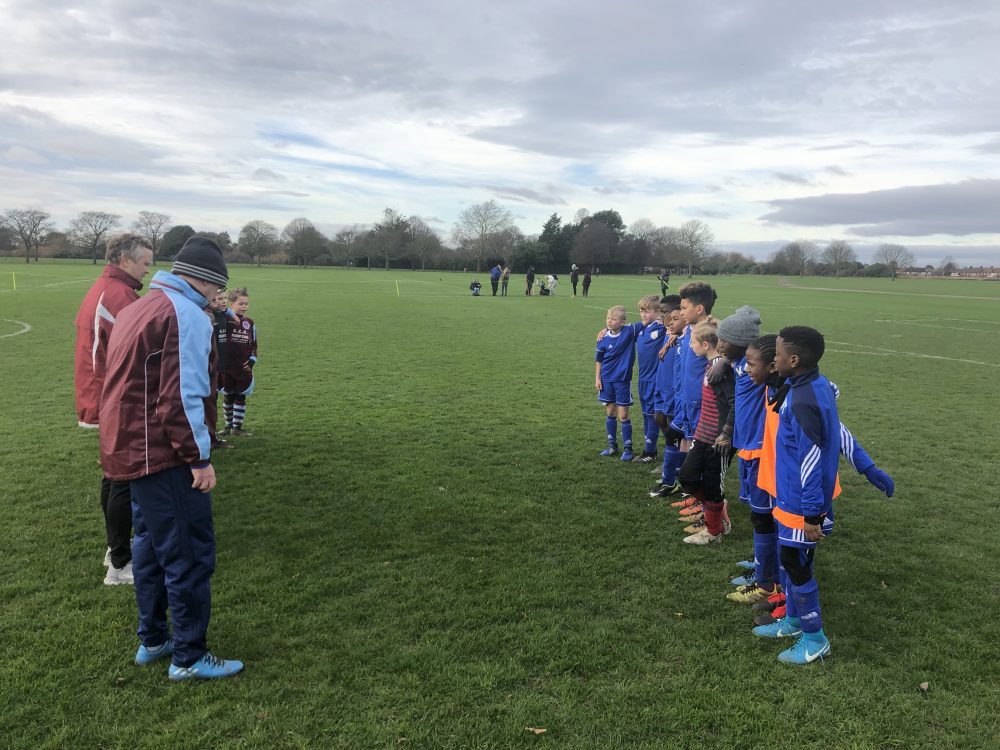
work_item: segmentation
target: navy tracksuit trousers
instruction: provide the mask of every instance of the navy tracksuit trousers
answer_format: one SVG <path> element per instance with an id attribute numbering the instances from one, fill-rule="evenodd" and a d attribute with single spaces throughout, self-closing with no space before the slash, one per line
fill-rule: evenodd
<path id="1" fill-rule="evenodd" d="M 132 551 L 133 570 L 139 618 L 138 636 L 141 643 L 149 648 L 159 646 L 171 637 L 166 615 L 169 608 L 173 627 L 173 664 L 182 667 L 191 666 L 207 652 L 207 633 L 211 611 L 210 580 L 215 568 L 215 544 L 210 493 L 204 493 L 190 487 L 193 480 L 190 468 L 183 466 L 165 470 L 131 481 L 132 511 L 135 534 Z"/>

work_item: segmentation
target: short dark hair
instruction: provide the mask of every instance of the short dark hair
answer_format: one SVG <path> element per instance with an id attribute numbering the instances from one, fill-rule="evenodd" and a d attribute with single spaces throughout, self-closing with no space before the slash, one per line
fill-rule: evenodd
<path id="1" fill-rule="evenodd" d="M 679 309 L 681 299 L 679 295 L 674 294 L 663 296 L 660 300 L 660 304 L 661 312 L 672 312 Z"/>
<path id="2" fill-rule="evenodd" d="M 776 352 L 776 343 L 777 335 L 773 334 L 765 334 L 754 340 L 748 347 L 754 349 L 760 353 L 762 358 L 765 363 L 769 364 L 774 361 Z"/>
<path id="3" fill-rule="evenodd" d="M 805 326 L 790 326 L 782 329 L 779 334 L 786 348 L 799 357 L 801 366 L 805 368 L 811 368 L 816 366 L 825 352 L 825 340 L 821 333 L 813 328 Z"/>
<path id="4" fill-rule="evenodd" d="M 695 305 L 702 304 L 706 314 L 711 313 L 718 296 L 712 286 L 704 282 L 696 281 L 685 283 L 679 290 L 679 297 L 687 300 Z"/>

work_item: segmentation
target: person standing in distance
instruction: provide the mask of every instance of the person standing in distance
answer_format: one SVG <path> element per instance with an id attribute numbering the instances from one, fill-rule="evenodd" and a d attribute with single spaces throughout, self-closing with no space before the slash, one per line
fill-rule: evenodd
<path id="1" fill-rule="evenodd" d="M 85 297 L 76 316 L 75 389 L 76 407 L 79 427 L 98 429 L 98 417 L 105 374 L 107 347 L 117 317 L 124 308 L 139 299 L 138 293 L 153 261 L 153 252 L 147 240 L 133 234 L 122 234 L 109 239 L 106 246 L 106 266 Z M 132 521 L 129 482 L 113 481 L 104 476 L 101 483 L 100 495 L 106 535 L 107 549 L 103 560 L 107 570 L 104 585 L 133 584 L 131 541 Z"/>
<path id="2" fill-rule="evenodd" d="M 498 289 L 503 270 L 499 261 L 490 271 L 490 276 L 492 291 L 492 296 L 497 296 Z"/>
<path id="3" fill-rule="evenodd" d="M 137 665 L 148 665 L 170 656 L 169 678 L 174 681 L 228 677 L 244 669 L 241 661 L 218 659 L 207 648 L 207 633 L 211 609 L 210 581 L 215 568 L 215 541 L 210 493 L 217 481 L 210 459 L 211 439 L 206 420 L 206 403 L 212 396 L 212 325 L 204 311 L 213 297 L 228 283 L 228 270 L 219 245 L 206 237 L 190 237 L 176 256 L 171 272 L 159 271 L 152 280 L 149 294 L 123 311 L 109 340 L 106 373 L 99 417 L 102 466 L 111 480 L 130 481 L 134 529 L 133 564 L 140 644 L 134 660 Z M 172 618 L 172 637 L 167 622 L 168 608 Z"/>

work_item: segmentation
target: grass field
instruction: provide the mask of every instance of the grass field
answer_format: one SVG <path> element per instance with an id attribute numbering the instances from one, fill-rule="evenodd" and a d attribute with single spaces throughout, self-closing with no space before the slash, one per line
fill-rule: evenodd
<path id="1" fill-rule="evenodd" d="M 555 298 L 524 298 L 517 277 L 508 299 L 468 297 L 471 275 L 234 267 L 231 282 L 248 285 L 260 339 L 257 392 L 249 399 L 247 427 L 256 433 L 216 458 L 219 486 L 214 495 L 218 556 L 210 644 L 217 655 L 247 661 L 242 677 L 214 684 L 168 684 L 164 667 L 135 668 L 135 606 L 130 587 L 104 587 L 96 435 L 76 428 L 72 393 L 73 318 L 98 268 L 85 264 L 0 264 L 0 501 L 4 520 L 0 621 L 0 746 L 23 748 L 523 748 L 1000 748 L 998 469 L 1000 465 L 1000 284 L 935 280 L 716 278 L 720 317 L 747 303 L 760 309 L 768 332 L 796 322 L 822 329 L 829 344 L 821 369 L 841 387 L 840 416 L 898 485 L 888 502 L 843 462 L 837 531 L 817 552 L 817 573 L 833 654 L 823 663 L 796 670 L 774 660 L 779 646 L 750 636 L 748 609 L 725 601 L 734 562 L 752 552 L 746 509 L 733 508 L 734 531 L 719 548 L 690 548 L 671 509 L 647 496 L 654 479 L 646 467 L 601 459 L 604 420 L 593 390 L 593 341 L 609 305 L 634 303 L 658 287 L 652 277 L 597 277 L 589 299 L 569 298 L 567 278 Z"/>

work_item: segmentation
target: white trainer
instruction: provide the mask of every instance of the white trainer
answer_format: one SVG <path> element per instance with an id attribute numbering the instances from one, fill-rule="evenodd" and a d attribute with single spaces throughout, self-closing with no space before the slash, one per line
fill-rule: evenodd
<path id="1" fill-rule="evenodd" d="M 131 561 L 121 568 L 115 568 L 113 565 L 108 567 L 107 575 L 104 580 L 104 584 L 109 586 L 116 585 L 134 585 L 133 567 Z"/>
<path id="2" fill-rule="evenodd" d="M 721 543 L 722 538 L 722 534 L 717 535 L 713 535 L 706 529 L 702 529 L 702 530 L 683 539 L 685 543 L 702 546 L 717 543 Z"/>
<path id="3" fill-rule="evenodd" d="M 103 560 L 103 564 L 105 568 L 111 567 L 112 563 L 111 558 L 111 549 L 112 548 L 108 547 Z"/>

